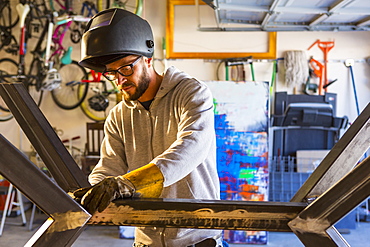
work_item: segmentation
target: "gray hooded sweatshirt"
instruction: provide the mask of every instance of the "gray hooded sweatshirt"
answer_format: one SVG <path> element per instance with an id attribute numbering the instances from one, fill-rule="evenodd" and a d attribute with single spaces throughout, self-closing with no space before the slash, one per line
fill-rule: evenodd
<path id="1" fill-rule="evenodd" d="M 161 198 L 218 199 L 220 190 L 216 164 L 216 150 L 214 124 L 213 101 L 212 94 L 206 85 L 173 67 L 169 67 L 165 73 L 160 87 L 148 111 L 137 101 L 122 101 L 111 110 L 106 120 L 104 130 L 105 136 L 101 146 L 101 158 L 89 177 L 90 184 L 96 184 L 107 176 L 118 176 L 150 163 L 155 163 L 164 176 L 164 187 Z M 220 235 L 220 230 L 163 228 L 155 227 L 137 227 L 135 234 L 135 242 L 156 247 L 188 246 L 204 239 Z"/>

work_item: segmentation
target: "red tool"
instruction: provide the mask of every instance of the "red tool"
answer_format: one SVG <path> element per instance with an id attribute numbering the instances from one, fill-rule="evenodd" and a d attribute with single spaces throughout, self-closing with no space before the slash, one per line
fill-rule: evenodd
<path id="1" fill-rule="evenodd" d="M 323 84 L 323 79 L 322 74 L 323 76 L 324 65 L 323 65 L 315 59 L 311 58 L 309 62 L 314 73 L 319 79 L 319 84 L 318 86 L 319 92 L 318 92 L 320 96 L 322 94 L 322 90 L 324 85 Z"/>
<path id="2" fill-rule="evenodd" d="M 327 59 L 328 53 L 334 46 L 334 41 L 331 41 L 323 42 L 319 40 L 318 40 L 312 44 L 308 49 L 309 50 L 315 45 L 317 44 L 319 48 L 323 51 L 324 55 L 324 68 L 323 72 L 324 76 L 324 83 L 321 82 L 321 85 L 319 85 L 319 95 L 323 94 L 322 93 L 323 85 L 329 84 L 328 83 L 327 68 L 327 64 L 328 60 Z M 325 87 L 325 91 L 327 90 Z"/>

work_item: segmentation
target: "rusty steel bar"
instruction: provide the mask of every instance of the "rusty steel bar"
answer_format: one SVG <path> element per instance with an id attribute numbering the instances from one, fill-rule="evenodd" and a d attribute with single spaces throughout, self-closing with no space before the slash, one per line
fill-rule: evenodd
<path id="1" fill-rule="evenodd" d="M 259 231 L 263 230 L 272 231 L 291 231 L 287 224 L 291 220 L 306 207 L 306 203 L 276 202 L 238 201 L 204 200 L 178 199 L 134 199 L 130 200 L 117 200 L 111 203 L 107 209 L 100 213 L 95 213 L 87 224 L 109 225 L 146 226 L 188 228 L 230 229 L 231 230 L 248 230 Z"/>
<path id="2" fill-rule="evenodd" d="M 78 188 L 90 186 L 85 175 L 83 173 L 79 168 L 74 160 L 55 132 L 22 83 L 0 83 L 0 94 L 20 126 L 42 159 L 55 180 L 62 189 L 67 192 Z"/>
<path id="3" fill-rule="evenodd" d="M 0 159 L 0 170 L 2 175 L 24 194 L 28 199 L 34 203 L 45 213 L 50 217 L 44 225 L 25 246 L 45 247 L 43 246 L 70 246 L 80 234 L 85 227 L 86 222 L 90 219 L 91 215 L 88 213 L 76 202 L 37 167 L 22 153 L 0 134 L 0 149 L 4 155 Z"/>
<path id="4" fill-rule="evenodd" d="M 363 201 L 370 196 L 370 156 L 358 165 L 335 185 L 318 198 L 306 208 L 293 220 L 288 224 L 294 233 L 298 236 L 305 246 L 347 246 L 345 240 L 333 238 L 330 233 L 332 231 L 331 226 L 332 226 Z M 329 232 L 326 231 L 330 228 Z"/>

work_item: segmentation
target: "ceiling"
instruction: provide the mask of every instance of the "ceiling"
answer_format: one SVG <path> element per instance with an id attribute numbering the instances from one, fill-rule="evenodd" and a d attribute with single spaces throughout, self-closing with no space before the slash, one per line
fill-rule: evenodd
<path id="1" fill-rule="evenodd" d="M 214 10 L 217 22 L 216 27 L 198 28 L 202 31 L 370 31 L 370 0 L 202 0 Z"/>

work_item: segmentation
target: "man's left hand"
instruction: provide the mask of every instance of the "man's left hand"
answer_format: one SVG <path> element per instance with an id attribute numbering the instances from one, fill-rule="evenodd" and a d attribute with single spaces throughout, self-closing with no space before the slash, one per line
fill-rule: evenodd
<path id="1" fill-rule="evenodd" d="M 74 199 L 78 202 L 91 214 L 95 213 L 95 211 L 102 212 L 110 203 L 112 201 L 119 198 L 129 198 L 133 196 L 135 192 L 135 188 L 133 184 L 127 179 L 121 176 L 115 177 L 107 177 L 103 180 L 97 184 L 91 187 L 83 188 L 77 190 L 73 192 Z"/>

